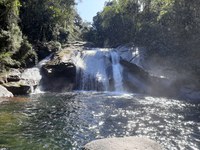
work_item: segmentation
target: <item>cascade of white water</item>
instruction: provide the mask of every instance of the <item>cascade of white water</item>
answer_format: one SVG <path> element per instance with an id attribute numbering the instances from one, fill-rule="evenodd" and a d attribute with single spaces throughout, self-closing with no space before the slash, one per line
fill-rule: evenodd
<path id="1" fill-rule="evenodd" d="M 77 79 L 78 84 L 78 88 L 81 90 L 90 90 L 103 91 L 107 91 L 109 87 L 108 74 L 107 76 L 106 67 L 106 55 L 107 51 L 102 49 L 95 49 L 93 50 L 87 50 L 80 53 L 82 54 L 78 54 L 75 63 L 76 61 L 77 72 L 78 76 L 77 74 L 78 81 Z"/>
<path id="2" fill-rule="evenodd" d="M 86 50 L 79 53 L 77 55 L 74 61 L 77 69 L 77 86 L 79 90 L 84 90 L 107 91 L 111 89 L 112 83 L 110 86 L 110 82 L 112 78 L 114 82 L 114 91 L 122 92 L 123 90 L 122 75 L 122 71 L 123 71 L 119 61 L 121 59 L 120 58 L 117 53 L 108 49 L 94 49 L 90 50 Z"/>
<path id="3" fill-rule="evenodd" d="M 123 84 L 122 71 L 123 71 L 121 66 L 120 63 L 120 58 L 118 54 L 114 51 L 111 52 L 112 65 L 113 71 L 113 75 L 114 85 L 115 91 L 120 92 L 124 91 L 123 90 Z"/>
<path id="4" fill-rule="evenodd" d="M 41 77 L 39 81 L 40 83 L 40 81 L 42 78 L 42 76 L 40 72 L 41 67 L 46 64 L 50 61 L 53 55 L 53 53 L 51 54 L 39 62 L 37 66 L 38 72 L 39 73 Z M 34 91 L 31 93 L 43 93 L 42 86 L 39 84 L 38 85 Z"/>

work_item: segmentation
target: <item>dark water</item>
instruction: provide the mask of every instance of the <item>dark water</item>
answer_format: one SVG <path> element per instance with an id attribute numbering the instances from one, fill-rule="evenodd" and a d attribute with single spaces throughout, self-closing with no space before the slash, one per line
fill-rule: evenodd
<path id="1" fill-rule="evenodd" d="M 137 136 L 146 136 L 158 142 L 167 150 L 200 150 L 200 103 L 193 103 L 177 100 L 162 98 L 155 98 L 143 95 L 117 94 L 112 93 L 74 92 L 75 93 L 55 94 L 50 93 L 48 94 L 32 95 L 29 97 L 19 98 L 15 98 L 0 104 L 0 149 L 23 150 L 41 150 L 45 149 L 50 150 L 74 150 L 81 149 L 82 146 L 91 140 L 108 137 Z"/>

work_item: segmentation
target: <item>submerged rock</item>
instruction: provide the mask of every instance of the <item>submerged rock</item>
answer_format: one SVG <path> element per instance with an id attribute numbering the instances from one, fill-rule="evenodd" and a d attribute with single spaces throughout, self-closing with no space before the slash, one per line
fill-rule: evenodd
<path id="1" fill-rule="evenodd" d="M 0 97 L 13 97 L 13 94 L 10 92 L 4 87 L 0 85 Z"/>
<path id="2" fill-rule="evenodd" d="M 156 142 L 145 137 L 125 137 L 123 138 L 110 138 L 98 140 L 93 141 L 85 145 L 84 150 L 162 150 L 161 146 L 157 143 Z"/>

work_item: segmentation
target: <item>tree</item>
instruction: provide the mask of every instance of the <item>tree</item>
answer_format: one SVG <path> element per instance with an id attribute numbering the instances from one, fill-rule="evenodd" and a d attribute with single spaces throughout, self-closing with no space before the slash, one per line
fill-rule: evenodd
<path id="1" fill-rule="evenodd" d="M 100 12 L 94 17 L 93 22 L 94 20 L 93 25 L 94 29 L 93 32 L 96 32 L 92 35 L 96 35 L 96 38 L 92 38 L 94 39 L 93 41 L 94 43 L 98 43 L 99 46 L 111 47 L 115 47 L 123 43 L 127 43 L 133 41 L 136 33 L 137 24 L 136 22 L 139 10 L 138 5 L 135 1 L 130 0 L 122 1 L 118 1 L 114 0 L 107 3 L 106 4 L 102 12 Z"/>
<path id="2" fill-rule="evenodd" d="M 21 14 L 20 17 L 22 22 L 21 24 L 23 32 L 27 35 L 32 42 L 43 41 L 59 40 L 59 34 L 60 30 L 65 31 L 67 32 L 67 28 L 73 23 L 74 13 L 73 5 L 74 6 L 75 5 L 74 0 L 33 0 L 35 1 L 29 0 L 22 0 Z"/>

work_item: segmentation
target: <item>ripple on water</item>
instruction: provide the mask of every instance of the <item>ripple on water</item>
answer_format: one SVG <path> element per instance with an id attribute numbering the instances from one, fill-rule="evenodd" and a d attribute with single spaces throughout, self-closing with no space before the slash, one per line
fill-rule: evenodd
<path id="1" fill-rule="evenodd" d="M 119 93 L 110 93 L 106 92 L 102 93 L 94 92 L 76 92 L 72 93 L 54 94 L 55 93 L 37 94 L 31 95 L 28 101 L 14 101 L 6 102 L 0 105 L 0 115 L 6 112 L 10 114 L 20 114 L 24 116 L 23 119 L 19 116 L 20 124 L 19 123 L 20 128 L 16 130 L 9 129 L 2 135 L 0 131 L 0 139 L 10 136 L 8 139 L 7 144 L 2 144 L 0 140 L 0 147 L 11 147 L 17 149 L 28 149 L 32 148 L 43 149 L 80 149 L 86 143 L 94 139 L 117 136 L 117 137 L 126 136 L 146 136 L 157 141 L 163 145 L 166 150 L 195 150 L 200 149 L 199 142 L 200 144 L 200 105 L 178 100 L 163 98 L 159 98 L 135 94 Z M 14 142 L 11 137 L 10 133 L 14 134 L 18 136 L 18 142 Z M 2 123 L 0 127 L 6 128 L 6 123 Z M 11 123 L 16 124 L 15 120 Z"/>

